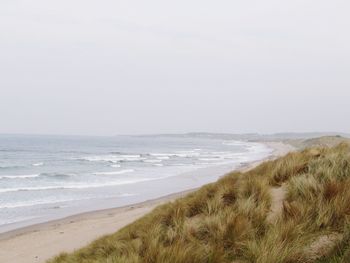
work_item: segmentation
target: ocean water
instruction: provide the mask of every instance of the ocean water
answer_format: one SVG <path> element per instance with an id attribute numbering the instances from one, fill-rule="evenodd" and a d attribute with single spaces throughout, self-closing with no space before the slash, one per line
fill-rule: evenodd
<path id="1" fill-rule="evenodd" d="M 82 212 L 126 205 L 197 187 L 216 180 L 224 173 L 236 168 L 245 163 L 265 158 L 273 151 L 263 144 L 237 141 L 230 141 L 218 139 L 180 136 L 142 136 L 87 137 L 0 135 L 0 232 L 6 231 L 38 222 L 42 222 Z"/>

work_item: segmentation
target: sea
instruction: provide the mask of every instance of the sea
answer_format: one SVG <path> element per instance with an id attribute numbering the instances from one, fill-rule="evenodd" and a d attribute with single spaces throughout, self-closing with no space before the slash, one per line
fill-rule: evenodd
<path id="1" fill-rule="evenodd" d="M 91 137 L 80 136 L 0 135 L 0 233 L 30 225 L 44 222 L 80 213 L 134 204 L 174 193 L 199 187 L 204 184 L 216 181 L 222 175 L 247 163 L 263 159 L 272 154 L 272 149 L 261 143 L 180 135 Z"/>

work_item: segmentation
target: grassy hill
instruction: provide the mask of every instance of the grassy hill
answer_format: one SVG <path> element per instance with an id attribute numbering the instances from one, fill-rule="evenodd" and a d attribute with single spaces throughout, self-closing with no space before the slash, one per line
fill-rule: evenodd
<path id="1" fill-rule="evenodd" d="M 300 149 L 314 147 L 333 147 L 343 142 L 350 143 L 350 139 L 345 137 L 339 136 L 325 136 L 307 139 L 287 140 L 285 141 L 288 143 Z"/>
<path id="2" fill-rule="evenodd" d="M 313 148 L 289 154 L 282 158 L 264 163 L 254 169 L 244 173 L 236 172 L 227 175 L 215 183 L 204 186 L 199 190 L 179 200 L 159 207 L 149 214 L 114 234 L 98 239 L 90 245 L 72 254 L 61 254 L 49 263 L 74 263 L 78 262 L 93 263 L 152 262 L 156 263 L 171 262 L 183 263 L 208 262 L 238 263 L 251 262 L 265 263 L 294 262 L 350 262 L 350 145 L 343 143 L 333 148 Z"/>

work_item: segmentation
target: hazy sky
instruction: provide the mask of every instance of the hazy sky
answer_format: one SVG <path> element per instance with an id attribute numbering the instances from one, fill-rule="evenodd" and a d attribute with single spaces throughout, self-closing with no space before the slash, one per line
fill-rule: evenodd
<path id="1" fill-rule="evenodd" d="M 346 0 L 295 0 L 291 1 L 271 0 L 229 0 L 225 1 L 185 0 L 169 1 L 155 0 L 0 0 L 0 133 L 83 134 L 106 135 L 120 134 L 167 133 L 197 131 L 222 132 L 260 132 L 265 133 L 285 131 L 350 131 L 350 2 Z"/>

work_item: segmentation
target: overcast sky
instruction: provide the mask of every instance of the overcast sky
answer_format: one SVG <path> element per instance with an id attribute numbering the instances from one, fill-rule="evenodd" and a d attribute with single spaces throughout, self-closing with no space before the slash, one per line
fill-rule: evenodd
<path id="1" fill-rule="evenodd" d="M 346 0 L 295 0 L 291 1 L 271 0 L 229 0 L 225 1 L 189 0 L 166 1 L 162 0 L 0 0 L 0 133 L 77 134 L 101 135 L 186 132 L 197 131 L 242 133 L 247 132 L 268 133 L 286 131 L 337 131 L 350 132 L 350 2 Z"/>

